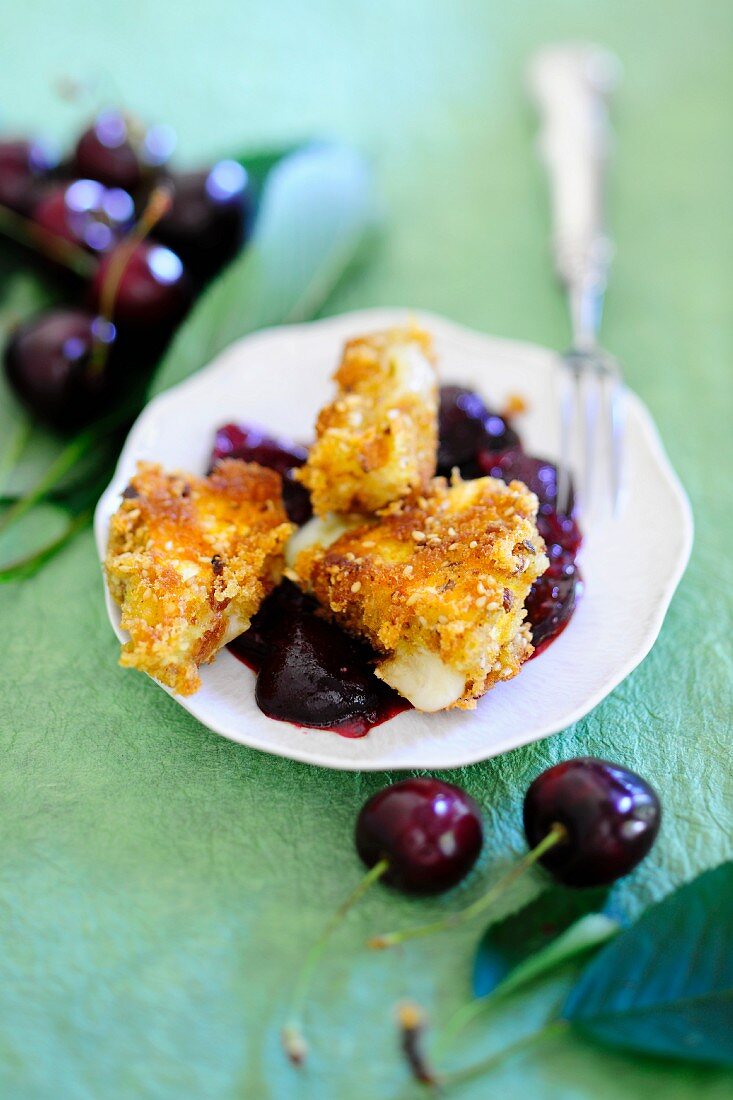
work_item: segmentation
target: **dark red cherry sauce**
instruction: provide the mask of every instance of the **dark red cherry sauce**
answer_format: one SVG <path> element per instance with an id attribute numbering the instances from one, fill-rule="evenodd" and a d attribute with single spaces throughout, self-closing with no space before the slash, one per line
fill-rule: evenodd
<path id="1" fill-rule="evenodd" d="M 375 654 L 369 646 L 349 636 L 337 626 L 318 615 L 316 601 L 303 593 L 286 578 L 265 601 L 253 619 L 250 629 L 229 645 L 230 652 L 257 673 L 255 697 L 259 708 L 270 717 L 303 726 L 334 730 L 345 737 L 362 737 L 372 728 L 408 708 L 410 704 L 374 675 Z"/>
<path id="2" fill-rule="evenodd" d="M 231 652 L 257 674 L 256 701 L 261 710 L 270 717 L 304 727 L 328 729 L 348 737 L 363 737 L 371 728 L 410 708 L 410 704 L 373 674 L 377 655 L 367 644 L 352 638 L 320 614 L 316 601 L 285 579 L 263 603 L 248 631 L 228 645 Z M 527 615 L 537 656 L 565 629 L 583 592 L 582 580 L 575 560 L 583 537 L 572 515 L 557 514 L 557 470 L 553 463 L 527 455 L 510 420 L 489 409 L 478 395 L 464 387 L 448 386 L 441 389 L 439 473 L 447 475 L 457 466 L 465 479 L 489 475 L 508 481 L 523 480 L 539 498 L 538 527 L 547 545 L 550 567 L 534 584 L 527 600 Z M 312 514 L 307 491 L 292 478 L 292 470 L 306 461 L 307 449 L 294 443 L 278 440 L 256 428 L 228 423 L 217 431 L 211 465 L 227 456 L 274 468 L 283 475 L 285 507 L 292 521 L 302 525 Z"/>

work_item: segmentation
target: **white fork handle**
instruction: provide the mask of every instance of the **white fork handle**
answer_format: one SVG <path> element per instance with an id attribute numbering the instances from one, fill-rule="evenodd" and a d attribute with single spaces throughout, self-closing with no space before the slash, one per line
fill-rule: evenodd
<path id="1" fill-rule="evenodd" d="M 568 293 L 573 331 L 573 344 L 579 348 L 593 347 L 597 341 L 612 245 L 605 231 L 604 206 L 604 179 L 611 146 L 608 100 L 620 77 L 620 63 L 614 55 L 596 46 L 577 44 L 563 44 L 543 48 L 531 60 L 528 72 L 530 90 L 537 104 L 541 120 L 539 151 L 549 176 L 552 208 L 552 244 L 556 271 Z"/>

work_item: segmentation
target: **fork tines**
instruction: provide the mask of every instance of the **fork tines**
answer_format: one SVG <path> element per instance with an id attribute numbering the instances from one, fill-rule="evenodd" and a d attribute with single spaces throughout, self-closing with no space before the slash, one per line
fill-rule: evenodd
<path id="1" fill-rule="evenodd" d="M 602 350 L 573 348 L 560 358 L 560 454 L 557 509 L 561 513 L 576 512 L 598 516 L 604 512 L 614 514 L 618 507 L 621 488 L 621 458 L 623 427 L 623 383 L 620 368 L 613 358 Z"/>

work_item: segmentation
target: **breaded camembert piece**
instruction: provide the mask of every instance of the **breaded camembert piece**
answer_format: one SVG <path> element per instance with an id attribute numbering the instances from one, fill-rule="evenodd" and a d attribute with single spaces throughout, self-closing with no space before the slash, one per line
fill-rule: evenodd
<path id="1" fill-rule="evenodd" d="M 349 340 L 334 378 L 339 390 L 333 402 L 321 410 L 316 425 L 316 439 L 306 463 L 295 475 L 309 489 L 315 514 L 377 511 L 394 501 L 426 491 L 436 467 L 438 391 L 431 336 L 413 324 Z"/>
<path id="2" fill-rule="evenodd" d="M 314 593 L 328 613 L 350 633 L 367 639 L 384 658 L 377 666 L 376 674 L 423 712 L 455 707 L 470 708 L 492 685 L 515 676 L 532 651 L 524 604 L 532 584 L 548 567 L 544 544 L 536 528 L 537 498 L 521 481 L 506 483 L 487 477 L 470 481 L 435 479 L 428 497 L 392 505 L 383 514 L 346 531 L 325 547 L 305 538 L 288 574 Z"/>
<path id="3" fill-rule="evenodd" d="M 212 660 L 221 647 L 248 628 L 252 616 L 282 575 L 284 544 L 293 530 L 283 507 L 280 475 L 257 464 L 226 460 L 219 463 L 209 477 L 200 478 L 180 473 L 166 474 L 159 465 L 141 462 L 111 522 L 106 567 L 110 593 L 122 609 L 121 627 L 130 633 L 130 641 L 123 646 L 120 663 L 146 672 L 180 694 L 189 696 L 201 686 L 197 667 Z"/>

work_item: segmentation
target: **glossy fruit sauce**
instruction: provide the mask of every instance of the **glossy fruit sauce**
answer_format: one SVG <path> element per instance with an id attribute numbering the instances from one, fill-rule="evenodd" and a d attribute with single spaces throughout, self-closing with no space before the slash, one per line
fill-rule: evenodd
<path id="1" fill-rule="evenodd" d="M 262 604 L 249 630 L 229 645 L 230 652 L 257 673 L 256 702 L 265 715 L 303 727 L 328 729 L 348 737 L 363 737 L 369 730 L 411 706 L 373 674 L 377 653 L 319 615 L 316 601 L 286 579 Z M 478 395 L 462 387 L 448 386 L 441 390 L 438 472 L 447 476 L 457 466 L 465 479 L 489 475 L 508 481 L 515 479 L 525 482 L 539 498 L 538 527 L 546 543 L 551 568 L 533 585 L 526 604 L 536 657 L 564 630 L 582 593 L 582 582 L 575 559 L 581 544 L 581 532 L 572 516 L 557 514 L 557 468 L 550 462 L 525 454 L 516 430 L 506 418 L 489 409 Z M 228 423 L 217 431 L 211 465 L 225 457 L 257 462 L 283 474 L 285 507 L 292 522 L 303 525 L 312 515 L 307 491 L 292 478 L 292 470 L 304 462 L 308 454 L 303 446 L 272 438 L 257 428 Z"/>
<path id="2" fill-rule="evenodd" d="M 346 737 L 362 737 L 374 726 L 409 708 L 409 703 L 374 675 L 375 654 L 368 645 L 349 636 L 337 626 L 316 615 L 316 601 L 300 592 L 296 585 L 286 579 L 265 601 L 253 619 L 250 629 L 229 645 L 230 652 L 257 673 L 255 696 L 259 708 L 270 717 L 299 725 L 333 730 Z"/>

